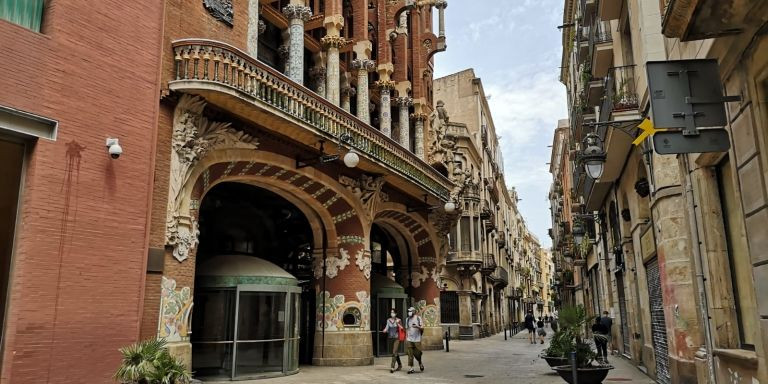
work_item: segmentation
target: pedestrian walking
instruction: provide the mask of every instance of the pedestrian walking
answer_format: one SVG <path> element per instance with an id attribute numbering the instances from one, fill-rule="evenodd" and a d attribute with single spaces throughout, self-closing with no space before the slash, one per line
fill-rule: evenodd
<path id="1" fill-rule="evenodd" d="M 534 326 L 535 319 L 533 313 L 533 311 L 529 310 L 524 319 L 524 325 L 525 327 L 528 331 L 529 340 L 530 344 L 534 344 L 536 343 L 535 338 L 535 324 Z"/>
<path id="2" fill-rule="evenodd" d="M 537 334 L 539 338 L 541 344 L 544 344 L 544 340 L 547 334 L 545 328 L 544 329 L 545 324 L 542 317 L 541 317 L 537 323 Z"/>
<path id="3" fill-rule="evenodd" d="M 608 338 L 607 341 L 607 347 L 611 352 L 613 356 L 612 339 L 612 319 L 609 315 L 609 311 L 603 311 L 603 315 L 600 319 L 600 321 L 605 327 L 607 331 L 606 334 Z"/>
<path id="4" fill-rule="evenodd" d="M 551 316 L 550 322 L 550 326 L 553 332 L 557 332 L 559 326 L 558 319 L 558 314 L 557 310 L 554 310 Z"/>
<path id="5" fill-rule="evenodd" d="M 411 306 L 408 310 L 408 316 L 406 320 L 406 351 L 408 355 L 408 363 L 409 369 L 407 373 L 410 374 L 415 372 L 413 364 L 414 357 L 416 359 L 419 365 L 420 371 L 424 372 L 424 366 L 422 362 L 421 340 L 424 326 L 422 318 L 416 314 L 414 308 Z"/>
<path id="6" fill-rule="evenodd" d="M 399 354 L 399 348 L 401 340 L 401 333 L 404 337 L 405 330 L 402 324 L 401 319 L 397 317 L 397 313 L 395 309 L 392 309 L 390 313 L 390 318 L 386 321 L 384 329 L 380 332 L 388 334 L 388 347 L 392 354 L 390 373 L 401 370 L 402 366 L 401 360 Z M 398 367 L 394 367 L 396 363 Z"/>
<path id="7" fill-rule="evenodd" d="M 602 323 L 601 318 L 597 317 L 595 321 L 591 328 L 597 351 L 598 360 L 604 363 L 608 363 L 607 358 L 607 349 L 606 349 L 608 338 L 608 334 L 609 332 L 605 325 Z"/>

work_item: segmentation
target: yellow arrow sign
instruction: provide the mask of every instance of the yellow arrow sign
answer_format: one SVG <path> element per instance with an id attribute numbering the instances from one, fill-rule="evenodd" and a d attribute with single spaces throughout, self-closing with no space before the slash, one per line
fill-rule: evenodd
<path id="1" fill-rule="evenodd" d="M 657 132 L 667 131 L 667 129 L 656 129 L 650 119 L 646 118 L 642 123 L 637 126 L 643 131 L 635 140 L 631 143 L 636 146 L 641 144 L 646 138 L 653 135 Z"/>

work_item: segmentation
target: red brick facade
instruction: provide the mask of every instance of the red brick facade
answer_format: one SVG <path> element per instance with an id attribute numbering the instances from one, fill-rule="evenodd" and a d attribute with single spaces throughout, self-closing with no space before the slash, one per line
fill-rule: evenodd
<path id="1" fill-rule="evenodd" d="M 159 59 L 163 6 L 160 1 L 47 1 L 41 34 L 0 19 L 0 66 L 6 70 L 0 81 L 0 105 L 22 110 L 60 121 L 57 141 L 38 140 L 31 147 L 22 194 L 2 355 L 2 383 L 108 383 L 121 358 L 117 349 L 138 339 L 144 288 L 148 225 L 159 89 Z M 125 152 L 119 160 L 111 160 L 105 149 L 106 137 L 118 137 Z"/>

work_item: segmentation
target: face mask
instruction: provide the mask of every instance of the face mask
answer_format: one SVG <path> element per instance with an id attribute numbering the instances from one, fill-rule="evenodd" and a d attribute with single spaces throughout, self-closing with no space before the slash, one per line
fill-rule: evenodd
<path id="1" fill-rule="evenodd" d="M 411 316 L 413 315 L 413 312 L 412 311 L 408 311 L 408 315 Z"/>
<path id="2" fill-rule="evenodd" d="M 396 313 L 393 312 L 390 314 L 392 318 L 395 318 L 396 317 Z"/>

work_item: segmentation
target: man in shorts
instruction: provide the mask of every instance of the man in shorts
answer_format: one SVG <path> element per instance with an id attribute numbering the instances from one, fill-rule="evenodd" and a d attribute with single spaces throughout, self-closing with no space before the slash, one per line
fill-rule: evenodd
<path id="1" fill-rule="evenodd" d="M 530 344 L 534 344 L 536 343 L 535 334 L 535 319 L 533 315 L 533 312 L 529 310 L 524 319 L 524 325 L 525 327 L 528 331 L 529 340 Z"/>

